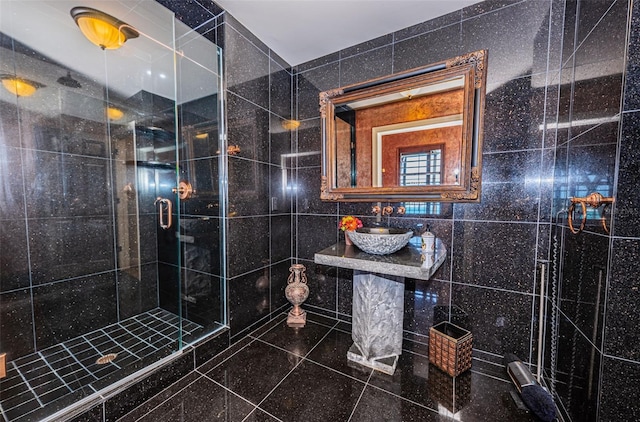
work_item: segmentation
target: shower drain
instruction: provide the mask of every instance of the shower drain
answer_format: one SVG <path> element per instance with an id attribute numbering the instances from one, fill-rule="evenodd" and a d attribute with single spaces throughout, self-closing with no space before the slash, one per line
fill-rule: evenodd
<path id="1" fill-rule="evenodd" d="M 101 365 L 103 365 L 111 362 L 116 359 L 117 355 L 117 353 L 111 353 L 100 357 L 96 360 L 96 364 Z"/>

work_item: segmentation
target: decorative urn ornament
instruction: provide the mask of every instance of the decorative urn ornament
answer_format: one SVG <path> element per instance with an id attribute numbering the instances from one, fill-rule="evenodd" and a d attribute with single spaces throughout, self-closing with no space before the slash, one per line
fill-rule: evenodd
<path id="1" fill-rule="evenodd" d="M 294 307 L 288 312 L 287 325 L 291 327 L 304 327 L 306 323 L 306 312 L 300 306 L 308 297 L 309 293 L 309 289 L 307 285 L 307 279 L 305 273 L 306 267 L 301 264 L 294 264 L 289 269 L 291 273 L 288 278 L 288 284 L 285 290 L 285 295 Z"/>

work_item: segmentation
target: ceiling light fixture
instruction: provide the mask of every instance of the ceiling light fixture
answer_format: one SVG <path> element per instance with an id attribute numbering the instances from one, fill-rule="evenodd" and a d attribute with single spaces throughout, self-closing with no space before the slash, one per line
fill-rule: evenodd
<path id="1" fill-rule="evenodd" d="M 119 20 L 112 16 L 98 10 L 87 7 L 75 7 L 69 12 L 82 32 L 89 41 L 103 49 L 118 49 L 129 39 L 139 37 L 139 32 L 125 22 Z"/>
<path id="2" fill-rule="evenodd" d="M 5 89 L 11 93 L 19 97 L 27 97 L 33 95 L 38 88 L 46 87 L 43 84 L 33 81 L 15 76 L 16 75 L 2 74 L 0 78 Z"/>
<path id="3" fill-rule="evenodd" d="M 285 130 L 289 130 L 289 131 L 297 129 L 300 125 L 301 123 L 300 121 L 291 119 L 292 120 L 286 120 L 282 121 L 282 126 Z"/>
<path id="4" fill-rule="evenodd" d="M 106 108 L 107 116 L 110 120 L 120 120 L 124 115 L 123 111 L 115 107 L 111 106 L 110 106 Z"/>

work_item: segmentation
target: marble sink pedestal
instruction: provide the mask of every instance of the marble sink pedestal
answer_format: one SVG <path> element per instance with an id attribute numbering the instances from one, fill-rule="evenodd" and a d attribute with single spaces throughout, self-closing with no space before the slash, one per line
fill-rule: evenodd
<path id="1" fill-rule="evenodd" d="M 353 311 L 352 338 L 354 342 L 347 354 L 347 359 L 393 376 L 402 348 L 402 339 L 404 304 L 404 277 L 378 274 L 354 270 L 353 281 Z"/>
<path id="2" fill-rule="evenodd" d="M 347 359 L 390 375 L 394 373 L 402 348 L 403 317 L 404 311 L 404 278 L 429 280 L 446 259 L 446 251 L 440 239 L 436 239 L 436 253 L 426 256 L 421 252 L 421 238 L 414 237 L 405 248 L 391 255 L 373 255 L 365 253 L 354 246 L 348 246 L 343 243 L 333 245 L 315 254 L 314 263 L 352 269 L 353 271 L 352 339 L 354 343 L 347 354 Z"/>

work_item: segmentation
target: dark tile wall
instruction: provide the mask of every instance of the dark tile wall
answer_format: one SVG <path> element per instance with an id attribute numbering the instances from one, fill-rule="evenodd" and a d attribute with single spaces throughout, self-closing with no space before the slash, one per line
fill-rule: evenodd
<path id="1" fill-rule="evenodd" d="M 554 385 L 564 415 L 572 420 L 603 421 L 627 419 L 638 410 L 632 406 L 622 406 L 616 397 L 638 395 L 637 387 L 627 382 L 613 383 L 621 374 L 617 370 L 623 365 L 630 374 L 638 370 L 640 355 L 631 351 L 633 341 L 639 334 L 629 306 L 633 301 L 636 269 L 630 264 L 638 260 L 637 234 L 625 232 L 634 222 L 633 200 L 623 194 L 636 186 L 636 176 L 623 176 L 634 166 L 633 140 L 625 135 L 636 132 L 633 122 L 634 109 L 626 109 L 634 97 L 630 90 L 634 65 L 633 52 L 638 47 L 632 36 L 638 30 L 634 20 L 628 26 L 631 2 L 610 0 L 601 2 L 573 1 L 566 3 L 562 67 L 558 79 L 558 123 L 571 122 L 558 127 L 553 201 L 554 205 L 551 234 L 552 272 L 551 287 L 558 286 L 557 302 L 550 301 L 552 318 L 548 329 L 556 329 L 557 336 L 547 336 L 548 369 L 556 381 Z M 605 214 L 606 231 L 599 220 L 602 210 L 590 214 L 584 231 L 577 235 L 569 232 L 565 211 L 568 197 L 583 196 L 595 191 L 617 198 L 612 213 L 608 209 Z"/>
<path id="2" fill-rule="evenodd" d="M 544 147 L 544 132 L 539 129 L 545 118 L 545 102 L 550 95 L 545 88 L 546 73 L 559 70 L 559 63 L 547 63 L 547 58 L 558 37 L 549 21 L 561 12 L 552 1 L 500 2 L 491 1 L 358 45 L 298 66 L 296 74 L 297 116 L 302 120 L 297 146 L 300 152 L 320 152 L 318 97 L 320 91 L 427 64 L 479 49 L 487 49 L 489 58 L 484 140 L 482 202 L 477 204 L 442 204 L 440 213 L 388 218 L 385 223 L 412 228 L 428 223 L 450 252 L 448 260 L 431 281 L 408 281 L 405 308 L 414 310 L 404 323 L 408 335 L 426 336 L 436 313 L 453 309 L 472 331 L 476 349 L 498 355 L 511 352 L 529 361 L 534 353 L 533 337 L 538 335 L 532 319 L 536 290 L 537 256 L 547 257 L 548 249 L 539 239 L 547 224 L 550 202 L 542 198 L 548 194 L 552 155 Z M 339 218 L 347 214 L 355 214 L 371 225 L 370 204 L 322 202 L 318 200 L 320 189 L 320 158 L 319 154 L 297 167 L 296 257 L 308 266 L 310 295 L 306 306 L 343 319 L 350 319 L 351 272 L 313 265 L 314 253 L 342 239 L 337 229 Z"/>
<path id="3" fill-rule="evenodd" d="M 320 152 L 318 92 L 421 65 L 482 48 L 489 50 L 488 83 L 485 117 L 482 203 L 445 205 L 440 214 L 386 219 L 385 223 L 407 227 L 428 222 L 451 253 L 447 263 L 430 282 L 407 281 L 405 334 L 424 337 L 436 316 L 446 309 L 473 331 L 476 351 L 499 355 L 510 351 L 531 362 L 537 361 L 538 299 L 541 263 L 547 268 L 548 286 L 544 358 L 546 372 L 565 416 L 572 420 L 622 420 L 638 412 L 633 403 L 620 404 L 619 397 L 638 395 L 635 383 L 615 383 L 621 366 L 631 374 L 638 372 L 638 332 L 633 303 L 637 295 L 638 230 L 637 191 L 638 158 L 637 153 L 638 91 L 640 14 L 636 5 L 632 13 L 630 37 L 627 41 L 629 2 L 624 0 L 586 1 L 487 1 L 437 19 L 301 64 L 295 68 L 296 114 L 302 121 L 296 145 L 299 152 Z M 336 227 L 341 216 L 353 213 L 371 223 L 370 204 L 330 203 L 317 200 L 320 188 L 320 155 L 297 166 L 295 256 L 308 267 L 310 291 L 307 306 L 321 313 L 348 320 L 351 312 L 351 272 L 313 264 L 313 253 L 342 239 Z M 567 229 L 566 212 L 569 197 L 584 196 L 593 191 L 616 197 L 616 206 L 605 214 L 609 233 L 604 230 L 596 214 L 590 214 L 584 233 L 573 236 Z"/>

